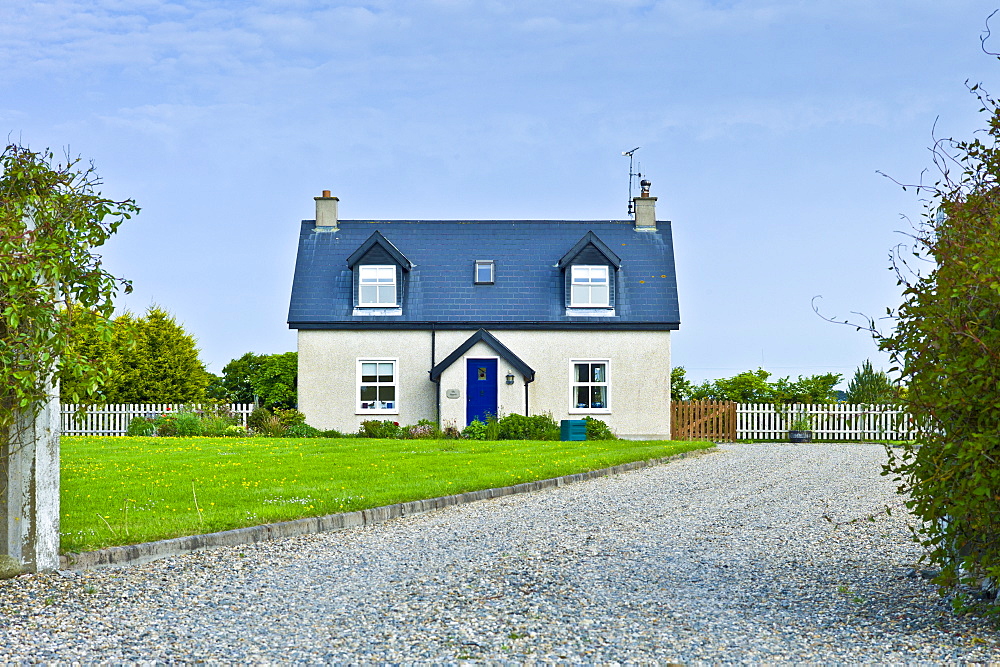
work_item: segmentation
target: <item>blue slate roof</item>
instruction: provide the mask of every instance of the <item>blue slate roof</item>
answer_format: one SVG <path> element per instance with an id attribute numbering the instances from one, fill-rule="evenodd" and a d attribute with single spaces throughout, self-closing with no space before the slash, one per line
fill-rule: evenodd
<path id="1" fill-rule="evenodd" d="M 656 232 L 636 232 L 633 221 L 339 221 L 337 231 L 315 226 L 315 220 L 302 221 L 288 320 L 290 329 L 412 329 L 416 328 L 567 329 L 618 329 L 677 330 L 680 322 L 670 222 L 658 222 Z M 590 231 L 622 261 L 616 275 L 615 315 L 598 317 L 567 315 L 564 272 L 558 264 Z M 353 275 L 347 260 L 377 231 L 412 264 L 404 276 L 401 315 L 354 315 Z M 495 260 L 495 284 L 477 286 L 473 281 L 474 260 Z"/>

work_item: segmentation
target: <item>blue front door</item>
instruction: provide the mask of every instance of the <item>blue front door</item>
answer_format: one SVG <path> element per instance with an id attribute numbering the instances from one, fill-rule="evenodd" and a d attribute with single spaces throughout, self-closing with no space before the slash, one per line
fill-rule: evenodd
<path id="1" fill-rule="evenodd" d="M 471 423 L 475 419 L 485 423 L 488 414 L 497 415 L 497 359 L 467 359 L 467 386 L 466 390 L 467 402 L 467 423 Z"/>

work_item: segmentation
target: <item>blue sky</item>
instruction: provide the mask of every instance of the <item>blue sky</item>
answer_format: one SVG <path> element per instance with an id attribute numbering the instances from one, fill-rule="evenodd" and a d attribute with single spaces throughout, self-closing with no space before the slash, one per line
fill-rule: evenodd
<path id="1" fill-rule="evenodd" d="M 674 360 L 699 381 L 761 366 L 779 376 L 833 372 L 849 377 L 865 357 L 885 366 L 869 336 L 820 320 L 810 305 L 816 295 L 826 315 L 846 317 L 853 311 L 879 316 L 899 300 L 887 255 L 923 207 L 917 196 L 875 173 L 880 170 L 903 182 L 916 182 L 930 162 L 931 133 L 964 138 L 986 123 L 964 83 L 968 78 L 999 94 L 997 61 L 981 52 L 979 39 L 992 6 L 965 0 L 762 0 L 758 2 L 675 0 L 430 0 L 351 2 L 292 0 L 57 0 L 0 4 L 0 125 L 10 140 L 38 149 L 49 147 L 93 160 L 110 197 L 134 197 L 143 209 L 104 250 L 108 269 L 133 281 L 136 291 L 119 305 L 134 312 L 159 303 L 196 337 L 211 371 L 248 351 L 270 353 L 294 350 L 296 338 L 285 323 L 299 220 L 314 217 L 313 198 L 326 188 L 341 199 L 340 217 L 400 219 L 625 219 L 629 162 L 620 152 L 633 148 L 658 200 L 658 218 L 673 221 L 683 326 L 673 339 Z"/>

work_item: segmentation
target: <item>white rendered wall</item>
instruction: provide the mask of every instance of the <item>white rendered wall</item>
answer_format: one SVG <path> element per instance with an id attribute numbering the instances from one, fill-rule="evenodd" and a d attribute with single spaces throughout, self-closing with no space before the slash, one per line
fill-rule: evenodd
<path id="1" fill-rule="evenodd" d="M 528 385 L 529 414 L 550 413 L 555 420 L 583 418 L 588 413 L 602 420 L 620 437 L 666 439 L 670 433 L 670 332 L 622 331 L 618 332 L 497 330 L 490 333 L 536 371 L 535 381 Z M 436 419 L 436 389 L 427 372 L 471 336 L 475 330 L 435 332 L 435 360 L 431 362 L 431 331 L 327 331 L 299 330 L 299 406 L 312 426 L 354 433 L 364 419 L 390 419 L 401 424 L 414 424 L 420 419 Z M 401 412 L 395 415 L 360 415 L 356 413 L 356 363 L 358 358 L 394 358 L 399 360 L 397 398 Z M 577 412 L 571 408 L 571 360 L 609 360 L 609 413 Z M 440 376 L 441 425 L 465 427 L 466 358 L 499 358 L 498 352 L 480 341 Z M 498 404 L 501 414 L 524 413 L 525 397 L 524 379 L 502 358 L 498 359 Z M 505 385 L 507 372 L 515 373 L 515 385 Z M 448 390 L 457 390 L 458 398 L 447 398 Z"/>
<path id="2" fill-rule="evenodd" d="M 324 331 L 300 330 L 298 334 L 298 402 L 308 424 L 323 430 L 336 429 L 346 433 L 357 432 L 362 421 L 372 419 L 396 421 L 403 425 L 415 424 L 421 419 L 435 419 L 435 384 L 429 381 L 428 371 L 431 366 L 431 337 L 428 331 Z M 398 360 L 397 403 L 400 412 L 394 414 L 359 414 L 357 410 L 357 362 L 358 358 L 390 358 Z"/>

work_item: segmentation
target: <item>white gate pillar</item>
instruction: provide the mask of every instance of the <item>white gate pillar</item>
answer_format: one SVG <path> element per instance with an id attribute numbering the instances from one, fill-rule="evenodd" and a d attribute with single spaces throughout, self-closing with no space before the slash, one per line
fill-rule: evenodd
<path id="1" fill-rule="evenodd" d="M 50 388 L 49 395 L 36 416 L 25 414 L 7 431 L 7 436 L 0 445 L 0 556 L 6 555 L 18 561 L 26 571 L 51 571 L 59 568 L 60 514 L 60 404 L 57 386 Z"/>

